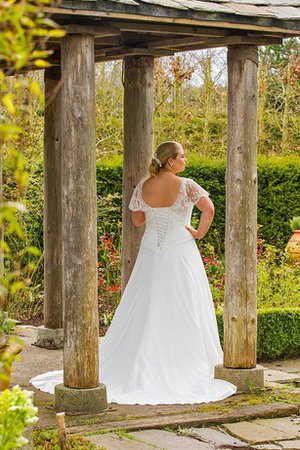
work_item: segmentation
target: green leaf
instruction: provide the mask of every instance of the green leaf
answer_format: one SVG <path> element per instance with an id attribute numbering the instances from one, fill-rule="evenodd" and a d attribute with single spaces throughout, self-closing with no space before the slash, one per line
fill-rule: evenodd
<path id="1" fill-rule="evenodd" d="M 51 67 L 51 64 L 48 62 L 44 60 L 40 59 L 36 59 L 34 62 L 34 65 L 40 68 L 44 68 Z"/>
<path id="2" fill-rule="evenodd" d="M 14 124 L 8 123 L 4 123 L 0 124 L 0 138 L 2 138 L 7 139 L 8 137 L 11 138 L 16 139 L 22 131 L 22 128 Z"/>
<path id="3" fill-rule="evenodd" d="M 16 111 L 16 110 L 13 103 L 12 98 L 13 98 L 11 94 L 6 94 L 2 99 L 2 101 L 4 105 L 9 112 L 14 115 Z"/>

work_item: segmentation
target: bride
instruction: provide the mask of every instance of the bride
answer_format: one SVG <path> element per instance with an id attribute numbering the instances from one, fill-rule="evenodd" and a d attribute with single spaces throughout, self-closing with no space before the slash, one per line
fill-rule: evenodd
<path id="1" fill-rule="evenodd" d="M 165 142 L 158 146 L 149 168 L 150 176 L 140 181 L 134 190 L 129 206 L 135 227 L 146 225 L 139 252 L 131 275 L 111 324 L 100 347 L 100 368 L 99 380 L 106 385 L 108 401 L 123 404 L 154 404 L 197 403 L 221 400 L 235 393 L 237 387 L 226 381 L 213 378 L 214 365 L 222 363 L 222 355 L 213 303 L 203 263 L 195 239 L 203 239 L 213 221 L 214 207 L 206 191 L 191 179 L 175 175 L 185 170 L 186 158 L 182 146 L 176 142 Z M 29 380 L 38 389 L 53 393 L 55 384 L 62 383 L 62 371 L 54 371 Z M 192 228 L 190 224 L 192 210 L 194 205 L 202 212 L 198 229 Z"/>

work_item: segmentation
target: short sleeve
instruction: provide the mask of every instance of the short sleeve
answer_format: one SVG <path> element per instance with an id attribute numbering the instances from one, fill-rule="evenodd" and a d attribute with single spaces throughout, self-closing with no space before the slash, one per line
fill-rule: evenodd
<path id="1" fill-rule="evenodd" d="M 197 183 L 193 180 L 191 179 L 187 179 L 186 186 L 186 193 L 190 201 L 194 204 L 195 204 L 203 197 L 208 197 L 209 193 L 205 190 Z"/>
<path id="2" fill-rule="evenodd" d="M 128 207 L 132 211 L 143 211 L 145 208 L 145 204 L 142 198 L 141 193 L 143 182 L 145 180 L 141 180 L 137 185 L 134 190 Z"/>

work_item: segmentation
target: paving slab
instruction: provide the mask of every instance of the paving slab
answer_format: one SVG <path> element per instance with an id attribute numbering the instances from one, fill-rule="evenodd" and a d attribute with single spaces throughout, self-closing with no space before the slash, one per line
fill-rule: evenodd
<path id="1" fill-rule="evenodd" d="M 239 421 L 243 421 L 260 418 L 286 416 L 299 413 L 299 405 L 295 404 L 279 402 L 253 404 L 245 402 L 239 403 L 243 396 L 236 395 L 220 401 L 209 404 L 136 405 L 127 405 L 110 403 L 105 411 L 97 414 L 77 415 L 66 414 L 66 424 L 70 433 L 97 433 L 104 429 L 113 432 L 121 428 L 134 431 L 145 429 L 161 429 L 168 426 L 179 427 L 200 427 Z M 24 341 L 24 345 L 20 360 L 15 362 L 12 373 L 11 385 L 19 384 L 27 389 L 34 391 L 34 403 L 39 409 L 39 420 L 34 429 L 56 428 L 55 412 L 53 408 L 53 395 L 47 394 L 33 388 L 29 383 L 29 379 L 39 373 L 62 368 L 63 364 L 63 351 L 42 349 L 32 345 L 36 340 L 37 328 L 29 326 L 18 326 L 15 333 Z"/>
<path id="2" fill-rule="evenodd" d="M 281 431 L 290 433 L 293 437 L 294 438 L 300 437 L 300 417 L 282 417 L 284 418 L 262 419 L 258 419 L 253 421 L 252 423 L 255 423 L 270 428 Z"/>
<path id="3" fill-rule="evenodd" d="M 180 436 L 174 433 L 162 430 L 156 430 L 146 430 L 135 432 L 129 433 L 136 438 L 144 442 L 157 446 L 166 450 L 213 450 L 211 445 L 197 440 L 190 437 Z"/>
<path id="4" fill-rule="evenodd" d="M 284 432 L 251 422 L 239 422 L 237 423 L 231 423 L 223 424 L 223 427 L 232 434 L 243 440 L 248 442 L 252 444 L 276 441 L 285 440 L 294 438 L 294 433 L 288 432 Z"/>
<path id="5" fill-rule="evenodd" d="M 264 362 L 264 366 L 268 368 L 273 370 L 277 370 L 292 373 L 298 373 L 300 376 L 300 359 L 299 357 L 297 358 L 290 359 L 284 360 L 278 360 L 265 363 Z"/>
<path id="6" fill-rule="evenodd" d="M 300 440 L 294 440 L 292 441 L 280 441 L 281 448 L 288 450 L 299 450 L 300 448 Z"/>
<path id="7" fill-rule="evenodd" d="M 167 427 L 201 427 L 238 421 L 242 419 L 249 420 L 260 417 L 281 416 L 286 416 L 299 413 L 299 405 L 292 405 L 277 402 L 277 403 L 254 405 L 239 407 L 232 411 L 228 412 L 213 411 L 205 412 L 199 411 L 192 414 L 187 413 L 181 414 L 159 415 L 159 406 L 156 413 L 154 412 L 152 417 L 143 416 L 142 418 L 136 418 L 128 420 L 126 415 L 123 420 L 120 416 L 114 421 L 107 420 L 107 414 L 92 417 L 93 421 L 93 425 L 85 424 L 72 426 L 70 421 L 67 425 L 71 433 L 79 434 L 82 433 L 97 432 L 101 430 L 108 430 L 125 429 L 128 431 L 135 431 L 147 429 L 161 429 Z M 129 411 L 128 405 L 120 405 L 128 408 Z M 137 414 L 133 409 L 133 414 Z M 281 439 L 287 439 L 286 436 Z"/>
<path id="8" fill-rule="evenodd" d="M 158 446 L 154 447 L 153 445 L 149 445 L 145 443 L 136 440 L 132 440 L 125 437 L 114 434 L 102 434 L 100 435 L 95 435 L 86 437 L 87 440 L 96 445 L 100 447 L 105 447 L 106 450 L 154 450 L 154 448 L 161 450 L 165 450 Z"/>
<path id="9" fill-rule="evenodd" d="M 270 382 L 287 381 L 285 382 L 291 381 L 291 382 L 295 379 L 299 379 L 299 373 L 291 373 L 283 371 L 268 369 L 265 368 L 264 375 L 265 376 L 265 380 L 268 384 Z"/>
<path id="10" fill-rule="evenodd" d="M 211 428 L 188 428 L 184 430 L 188 435 L 201 441 L 209 444 L 213 447 L 217 447 L 222 446 L 222 448 L 243 449 L 249 449 L 249 445 L 246 443 L 222 431 Z"/>
<path id="11" fill-rule="evenodd" d="M 252 448 L 256 450 L 282 450 L 282 447 L 278 444 L 263 444 L 261 445 L 253 445 Z"/>

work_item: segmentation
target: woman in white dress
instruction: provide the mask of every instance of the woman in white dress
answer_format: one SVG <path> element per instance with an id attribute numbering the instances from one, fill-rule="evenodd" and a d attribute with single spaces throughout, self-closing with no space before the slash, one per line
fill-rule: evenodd
<path id="1" fill-rule="evenodd" d="M 100 347 L 100 381 L 106 385 L 108 401 L 123 404 L 176 404 L 209 402 L 223 399 L 235 393 L 237 387 L 226 381 L 213 378 L 214 366 L 222 362 L 222 355 L 213 303 L 203 263 L 195 239 L 203 239 L 213 221 L 214 207 L 206 191 L 191 179 L 175 175 L 184 171 L 186 160 L 182 146 L 175 142 L 165 142 L 159 146 L 149 168 L 150 176 L 140 181 L 134 190 L 129 206 L 135 226 L 146 225 L 139 252 L 133 270 L 111 324 Z M 36 388 L 53 393 L 55 384 L 62 383 L 62 370 L 35 377 L 31 382 Z M 202 212 L 198 229 L 192 228 L 190 222 L 194 204 Z"/>
<path id="2" fill-rule="evenodd" d="M 191 179 L 176 176 L 185 169 L 186 158 L 182 146 L 175 142 L 165 142 L 159 146 L 149 168 L 150 177 L 141 180 L 135 188 L 129 206 L 132 213 L 132 221 L 137 226 L 146 225 L 137 259 L 121 300 L 100 349 L 100 381 L 107 385 L 108 401 L 129 404 L 161 404 L 210 402 L 226 398 L 236 392 L 236 387 L 230 383 L 213 378 L 214 366 L 222 362 L 222 355 L 213 303 L 204 267 L 195 239 L 202 239 L 208 231 L 214 216 L 214 207 L 206 191 Z M 190 222 L 192 211 L 194 205 L 202 211 L 200 222 L 197 230 L 192 228 Z"/>

